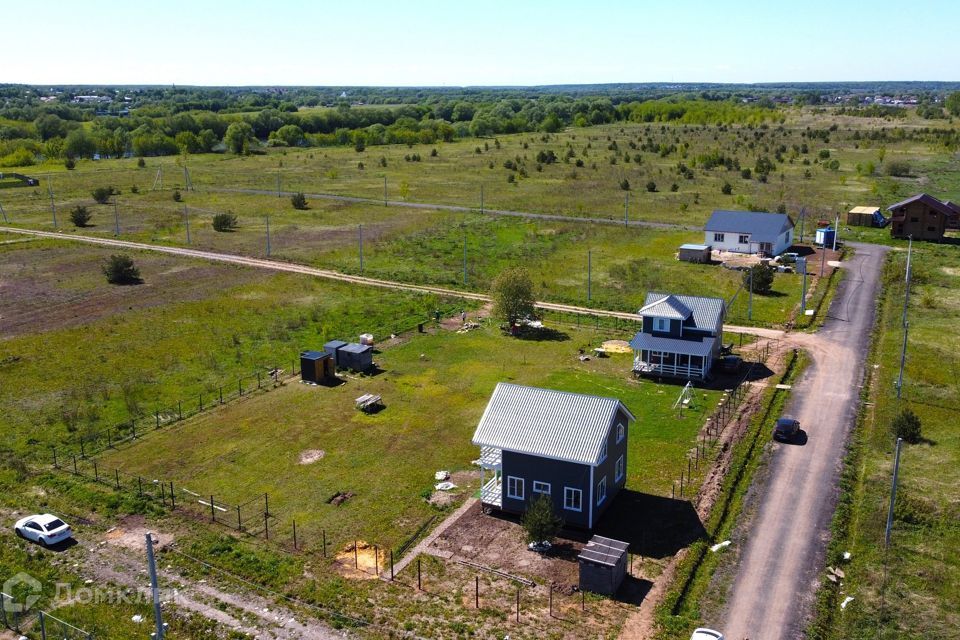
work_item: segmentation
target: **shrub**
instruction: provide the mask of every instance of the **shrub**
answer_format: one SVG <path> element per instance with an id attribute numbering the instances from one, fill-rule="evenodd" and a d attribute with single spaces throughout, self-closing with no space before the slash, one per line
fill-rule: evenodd
<path id="1" fill-rule="evenodd" d="M 620 182 L 620 188 L 625 191 L 629 191 L 630 189 L 630 184 L 628 180 L 623 178 Z"/>
<path id="2" fill-rule="evenodd" d="M 298 210 L 306 210 L 308 207 L 308 203 L 305 196 L 302 192 L 297 192 L 291 196 L 291 202 L 293 207 Z"/>
<path id="3" fill-rule="evenodd" d="M 138 158 L 137 163 L 138 168 L 144 168 L 146 165 L 145 160 L 143 157 L 139 157 L 141 158 Z"/>
<path id="4" fill-rule="evenodd" d="M 113 192 L 113 187 L 97 187 L 90 193 L 97 204 L 107 204 Z"/>
<path id="5" fill-rule="evenodd" d="M 750 285 L 751 275 L 752 273 L 752 289 L 755 293 L 762 294 L 767 294 L 771 292 L 774 278 L 774 274 L 773 269 L 762 264 L 757 264 L 744 272 L 743 281 L 744 287 L 749 289 Z"/>
<path id="6" fill-rule="evenodd" d="M 130 257 L 121 253 L 120 255 L 111 255 L 107 262 L 103 267 L 103 271 L 106 276 L 108 282 L 112 284 L 136 284 L 142 282 L 139 271 Z"/>
<path id="7" fill-rule="evenodd" d="M 77 227 L 86 227 L 91 219 L 91 214 L 86 206 L 78 205 L 70 212 L 70 218 L 73 224 Z"/>
<path id="8" fill-rule="evenodd" d="M 903 438 L 903 440 L 909 443 L 914 444 L 921 440 L 921 422 L 918 416 L 908 408 L 901 411 L 894 419 L 891 425 L 891 429 L 895 437 Z"/>
<path id="9" fill-rule="evenodd" d="M 741 177 L 748 180 L 752 177 L 752 173 L 750 168 L 745 168 L 741 170 Z"/>
<path id="10" fill-rule="evenodd" d="M 725 195 L 730 195 L 732 192 L 732 186 L 729 182 L 725 182 L 721 188 L 721 192 Z"/>
<path id="11" fill-rule="evenodd" d="M 182 196 L 180 191 L 178 190 L 180 189 L 175 189 L 172 194 L 172 197 L 175 202 L 179 202 L 182 200 Z"/>
<path id="12" fill-rule="evenodd" d="M 670 189 L 671 192 L 677 192 L 679 189 L 679 185 L 676 183 L 672 183 Z"/>
<path id="13" fill-rule="evenodd" d="M 212 223 L 214 230 L 220 232 L 229 232 L 235 230 L 238 225 L 237 215 L 229 212 L 224 213 L 219 213 L 214 216 Z"/>
<path id="14" fill-rule="evenodd" d="M 885 165 L 885 172 L 888 176 L 901 177 L 908 177 L 911 173 L 911 167 L 908 162 L 901 160 L 893 160 Z"/>
<path id="15" fill-rule="evenodd" d="M 657 188 L 656 183 L 653 181 L 649 181 L 646 185 L 646 190 L 649 192 L 656 192 Z"/>
<path id="16" fill-rule="evenodd" d="M 76 164 L 75 160 L 72 158 L 67 158 L 64 163 L 65 168 L 68 170 L 72 170 L 75 168 Z"/>
<path id="17" fill-rule="evenodd" d="M 131 193 L 135 194 L 139 193 L 139 189 L 137 185 L 135 184 L 133 185 L 132 185 L 130 189 Z"/>
<path id="18" fill-rule="evenodd" d="M 529 543 L 551 542 L 562 525 L 562 519 L 554 513 L 552 500 L 549 496 L 541 494 L 538 498 L 532 501 L 523 516 L 522 523 L 526 533 L 526 538 Z"/>

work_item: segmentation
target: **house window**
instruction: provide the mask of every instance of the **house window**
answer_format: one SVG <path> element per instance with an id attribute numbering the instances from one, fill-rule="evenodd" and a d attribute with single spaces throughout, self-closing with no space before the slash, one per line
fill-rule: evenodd
<path id="1" fill-rule="evenodd" d="M 653 330 L 657 332 L 669 332 L 670 329 L 669 324 L 669 319 L 665 318 L 654 317 Z"/>
<path id="2" fill-rule="evenodd" d="M 569 487 L 564 487 L 564 509 L 578 512 L 582 511 L 582 490 Z"/>
<path id="3" fill-rule="evenodd" d="M 617 443 L 622 442 L 625 436 L 625 427 L 623 423 L 618 423 L 617 428 Z"/>
<path id="4" fill-rule="evenodd" d="M 607 458 L 608 454 L 608 443 L 606 439 L 604 439 L 601 449 L 599 458 L 598 463 L 602 463 Z"/>
<path id="5" fill-rule="evenodd" d="M 724 242 L 724 233 L 714 233 L 714 234 L 713 238 L 714 242 L 720 242 L 720 243 Z"/>
<path id="6" fill-rule="evenodd" d="M 739 244 L 749 244 L 750 239 L 748 234 L 740 234 L 739 237 Z"/>
<path id="7" fill-rule="evenodd" d="M 551 484 L 546 482 L 538 481 L 533 481 L 532 487 L 532 491 L 535 493 L 550 495 L 551 493 Z"/>
<path id="8" fill-rule="evenodd" d="M 511 476 L 507 476 L 507 497 L 513 499 L 522 500 L 525 498 L 524 493 L 524 479 L 522 478 Z"/>
<path id="9" fill-rule="evenodd" d="M 625 470 L 625 462 L 624 457 L 622 454 L 618 459 L 616 463 L 615 470 L 615 481 L 619 482 L 623 479 Z"/>
<path id="10" fill-rule="evenodd" d="M 596 504 L 599 506 L 605 501 L 607 492 L 606 493 L 607 485 L 606 480 L 606 476 L 604 476 L 597 485 L 597 500 Z"/>

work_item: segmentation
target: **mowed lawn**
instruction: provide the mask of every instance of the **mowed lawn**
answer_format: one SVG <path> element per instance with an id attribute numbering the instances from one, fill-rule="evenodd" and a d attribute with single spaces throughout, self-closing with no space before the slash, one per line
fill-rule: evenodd
<path id="1" fill-rule="evenodd" d="M 168 480 L 197 493 L 235 504 L 268 492 L 271 506 L 283 523 L 295 518 L 301 533 L 309 539 L 325 529 L 329 540 L 350 540 L 353 536 L 383 545 L 395 545 L 411 535 L 427 518 L 439 512 L 423 499 L 438 470 L 468 470 L 479 452 L 469 441 L 496 382 L 507 381 L 621 398 L 639 419 L 630 435 L 628 486 L 639 491 L 668 494 L 703 421 L 703 407 L 716 405 L 717 392 L 697 393 L 697 408 L 678 419 L 672 407 L 682 387 L 635 381 L 630 373 L 630 355 L 579 362 L 578 349 L 596 345 L 603 337 L 593 332 L 571 332 L 564 341 L 526 341 L 504 336 L 495 328 L 484 328 L 464 335 L 451 332 L 416 337 L 381 352 L 375 359 L 384 371 L 377 376 L 352 379 L 337 388 L 313 387 L 294 382 L 280 390 L 244 400 L 148 436 L 139 443 L 101 457 L 101 468 L 119 467 L 124 471 Z M 365 393 L 380 393 L 387 408 L 373 416 L 356 411 L 354 398 Z M 312 449 L 323 450 L 323 458 L 310 465 L 299 464 L 300 453 Z M 338 490 L 356 494 L 340 507 L 326 503 Z M 462 490 L 471 492 L 478 485 L 475 477 Z"/>

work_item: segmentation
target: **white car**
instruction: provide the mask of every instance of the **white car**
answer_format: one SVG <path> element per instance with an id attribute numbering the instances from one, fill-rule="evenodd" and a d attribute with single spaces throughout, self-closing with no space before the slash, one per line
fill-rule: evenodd
<path id="1" fill-rule="evenodd" d="M 724 640 L 723 634 L 714 630 L 706 628 L 696 628 L 691 636 L 690 640 Z"/>
<path id="2" fill-rule="evenodd" d="M 72 531 L 69 525 L 57 517 L 51 514 L 29 516 L 21 519 L 16 523 L 14 529 L 17 535 L 45 546 L 55 545 L 72 537 Z"/>

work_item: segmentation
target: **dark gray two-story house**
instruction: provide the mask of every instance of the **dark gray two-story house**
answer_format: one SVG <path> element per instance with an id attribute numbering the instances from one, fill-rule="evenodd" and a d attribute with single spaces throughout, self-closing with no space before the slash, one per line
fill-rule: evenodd
<path id="1" fill-rule="evenodd" d="M 634 372 L 641 375 L 661 376 L 703 380 L 708 377 L 715 358 L 719 355 L 726 308 L 724 300 L 719 298 L 679 295 L 649 292 L 644 305 L 638 312 L 642 319 L 642 328 L 629 343 L 634 351 Z"/>
<path id="2" fill-rule="evenodd" d="M 522 515 L 531 501 L 541 495 L 550 496 L 555 512 L 562 517 L 566 526 L 592 529 L 626 481 L 627 441 L 630 424 L 636 418 L 618 399 L 531 387 L 508 383 L 498 383 L 479 423 L 472 441 L 481 451 L 479 463 L 483 473 L 492 472 L 492 478 L 481 482 L 481 502 L 484 507 Z"/>

